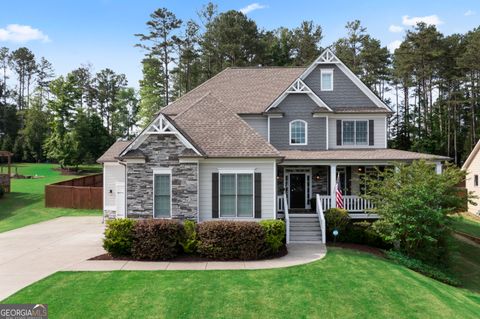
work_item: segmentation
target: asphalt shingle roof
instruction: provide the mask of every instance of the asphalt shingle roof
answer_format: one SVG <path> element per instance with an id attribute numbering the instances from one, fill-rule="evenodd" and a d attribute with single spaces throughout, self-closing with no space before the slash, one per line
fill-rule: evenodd
<path id="1" fill-rule="evenodd" d="M 112 144 L 108 150 L 99 158 L 97 160 L 98 163 L 110 162 L 114 162 L 118 160 L 116 159 L 123 150 L 129 145 L 131 141 L 116 141 L 113 145 Z"/>
<path id="2" fill-rule="evenodd" d="M 279 151 L 285 160 L 380 160 L 393 161 L 397 160 L 401 161 L 418 160 L 422 159 L 429 160 L 449 160 L 450 158 L 443 156 L 393 149 L 342 149 L 340 150 L 310 151 L 294 150 L 285 150 Z"/>

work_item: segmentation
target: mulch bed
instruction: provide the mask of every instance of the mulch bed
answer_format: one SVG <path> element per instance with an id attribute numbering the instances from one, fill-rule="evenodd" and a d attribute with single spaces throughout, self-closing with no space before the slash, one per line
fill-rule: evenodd
<path id="1" fill-rule="evenodd" d="M 55 171 L 59 171 L 61 174 L 62 175 L 68 175 L 66 176 L 76 175 L 80 176 L 87 175 L 94 173 L 98 173 L 98 171 L 94 170 L 83 170 L 72 168 L 51 168 Z"/>
<path id="2" fill-rule="evenodd" d="M 468 239 L 477 243 L 478 244 L 480 244 L 480 238 L 463 232 L 457 231 L 453 231 L 457 234 Z"/>
<path id="3" fill-rule="evenodd" d="M 349 243 L 329 243 L 328 242 L 327 247 L 335 247 L 354 250 L 365 252 L 375 255 L 379 257 L 385 258 L 385 254 L 382 250 L 378 248 L 365 245 Z"/>
<path id="4" fill-rule="evenodd" d="M 193 255 L 183 254 L 171 259 L 165 261 L 172 262 L 201 262 L 224 261 L 244 261 L 242 260 L 231 260 L 213 259 L 202 257 L 198 255 Z M 146 262 L 157 261 L 159 260 L 138 260 L 128 257 L 114 257 L 108 253 L 107 253 L 88 259 L 89 260 L 109 260 L 132 261 L 142 261 Z M 285 246 L 279 250 L 279 252 L 275 255 L 267 258 L 257 259 L 260 260 L 267 260 L 279 258 L 284 256 L 288 254 L 286 246 Z"/>

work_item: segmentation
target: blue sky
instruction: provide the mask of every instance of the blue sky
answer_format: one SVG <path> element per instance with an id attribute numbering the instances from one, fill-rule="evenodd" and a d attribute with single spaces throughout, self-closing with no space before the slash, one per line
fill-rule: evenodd
<path id="1" fill-rule="evenodd" d="M 143 54 L 139 48 L 135 48 L 136 39 L 132 34 L 145 32 L 145 23 L 154 9 L 161 7 L 167 7 L 183 20 L 196 18 L 196 12 L 206 1 L 98 0 L 65 1 L 55 0 L 30 0 L 14 1 L 3 2 L 0 14 L 0 46 L 6 46 L 13 49 L 23 46 L 31 48 L 37 56 L 44 56 L 53 63 L 57 75 L 64 74 L 82 64 L 92 64 L 95 71 L 108 67 L 127 75 L 131 86 L 138 87 L 138 81 L 141 77 L 141 61 Z M 326 46 L 345 34 L 344 26 L 347 21 L 359 19 L 371 35 L 381 40 L 384 45 L 394 47 L 396 42 L 402 39 L 404 31 L 417 21 L 422 20 L 435 24 L 445 34 L 449 34 L 468 31 L 480 25 L 480 0 L 432 1 L 419 0 L 387 1 L 321 0 L 313 1 L 294 1 L 255 0 L 251 1 L 216 1 L 220 11 L 245 8 L 247 16 L 255 20 L 260 28 L 271 29 L 281 26 L 292 27 L 298 26 L 302 20 L 313 20 L 322 26 L 324 35 L 321 45 Z"/>

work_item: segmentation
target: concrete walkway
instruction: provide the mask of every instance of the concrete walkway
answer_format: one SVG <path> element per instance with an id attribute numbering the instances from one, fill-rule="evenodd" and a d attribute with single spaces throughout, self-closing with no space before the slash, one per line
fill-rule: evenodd
<path id="1" fill-rule="evenodd" d="M 101 222 L 101 217 L 87 216 L 89 217 L 63 217 L 5 232 L 0 234 L 0 301 L 29 285 L 58 271 L 99 271 L 122 270 L 192 270 L 229 269 L 255 269 L 278 268 L 304 264 L 323 258 L 326 252 L 326 247 L 322 244 L 292 244 L 288 246 L 289 253 L 283 257 L 271 260 L 236 262 L 152 262 L 130 261 L 93 261 L 87 259 L 106 253 L 102 247 L 102 241 L 104 226 Z"/>
<path id="2" fill-rule="evenodd" d="M 258 269 L 281 268 L 309 263 L 324 257 L 326 253 L 326 248 L 324 244 L 289 244 L 288 249 L 289 253 L 285 256 L 276 259 L 253 261 L 239 261 L 185 262 L 167 262 L 123 261 L 87 260 L 70 266 L 64 269 L 68 271 L 97 271 L 120 270 L 227 270 L 250 269 Z"/>
<path id="3" fill-rule="evenodd" d="M 23 288 L 62 269 L 90 258 L 104 253 L 101 240 L 104 228 L 101 217 L 90 216 L 86 217 L 62 217 L 6 232 L 0 234 L 0 301 Z"/>

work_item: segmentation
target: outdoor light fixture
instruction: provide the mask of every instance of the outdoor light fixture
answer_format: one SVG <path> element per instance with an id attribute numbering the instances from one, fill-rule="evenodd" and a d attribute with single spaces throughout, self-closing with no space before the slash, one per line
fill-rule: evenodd
<path id="1" fill-rule="evenodd" d="M 315 175 L 315 180 L 319 181 L 320 179 L 320 175 L 318 174 Z"/>

